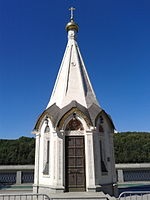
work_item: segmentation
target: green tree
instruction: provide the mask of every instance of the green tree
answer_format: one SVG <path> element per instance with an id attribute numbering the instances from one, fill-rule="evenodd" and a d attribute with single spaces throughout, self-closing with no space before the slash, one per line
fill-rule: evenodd
<path id="1" fill-rule="evenodd" d="M 123 133 L 120 133 L 114 134 L 114 141 L 115 157 L 116 163 L 137 163 L 150 162 L 150 133 L 140 132 L 127 132 Z"/>
<path id="2" fill-rule="evenodd" d="M 16 140 L 0 140 L 0 165 L 15 165 L 22 164 L 20 165 L 27 164 L 34 164 L 34 160 L 35 144 L 35 140 L 34 138 L 22 137 Z"/>

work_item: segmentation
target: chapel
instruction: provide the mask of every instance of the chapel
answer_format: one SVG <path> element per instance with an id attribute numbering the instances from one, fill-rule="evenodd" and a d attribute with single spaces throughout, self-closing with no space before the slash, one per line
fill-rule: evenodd
<path id="1" fill-rule="evenodd" d="M 101 191 L 113 195 L 115 190 L 116 182 L 115 161 L 114 157 L 113 136 L 115 127 L 111 118 L 100 105 L 97 99 L 88 75 L 77 41 L 77 35 L 79 30 L 79 26 L 74 19 L 73 12 L 74 8 L 71 8 L 71 17 L 66 26 L 66 30 L 68 35 L 68 41 L 53 90 L 49 102 L 47 106 L 36 122 L 33 132 L 36 138 L 35 169 L 33 191 L 37 193 L 43 193 L 47 194 L 61 192 L 97 192 Z"/>

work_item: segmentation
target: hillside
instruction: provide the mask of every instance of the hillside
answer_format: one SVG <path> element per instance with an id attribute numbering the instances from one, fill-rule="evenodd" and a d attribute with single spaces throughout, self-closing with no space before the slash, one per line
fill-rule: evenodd
<path id="1" fill-rule="evenodd" d="M 150 133 L 140 132 L 127 132 L 123 133 L 120 133 L 114 134 L 114 143 L 115 157 L 116 163 L 143 163 L 150 162 Z M 35 138 L 21 137 L 19 139 L 15 140 L 5 140 L 1 139 L 0 142 L 0 165 L 13 165 L 34 164 L 35 146 Z"/>
<path id="2" fill-rule="evenodd" d="M 28 164 L 34 164 L 34 159 L 35 159 L 34 155 L 35 149 L 35 140 L 34 138 L 22 137 L 16 140 L 0 140 L 0 165 L 16 165 L 21 164 L 19 165 Z"/>
<path id="3" fill-rule="evenodd" d="M 116 163 L 145 163 L 150 162 L 150 133 L 140 132 L 127 132 L 123 133 L 118 133 L 114 135 L 114 141 L 115 157 Z"/>

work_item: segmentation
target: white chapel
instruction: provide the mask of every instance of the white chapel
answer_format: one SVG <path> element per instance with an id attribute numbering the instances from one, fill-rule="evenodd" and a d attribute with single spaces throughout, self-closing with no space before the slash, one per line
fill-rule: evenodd
<path id="1" fill-rule="evenodd" d="M 113 195 L 115 188 L 116 179 L 114 153 L 113 141 L 114 125 L 110 117 L 102 108 L 97 100 L 93 89 L 82 57 L 77 42 L 77 35 L 79 28 L 77 24 L 75 23 L 73 13 L 74 8 L 71 8 L 71 18 L 69 22 L 66 26 L 66 30 L 68 35 L 68 40 L 66 48 L 52 93 L 48 105 L 38 119 L 33 131 L 36 137 L 35 170 L 35 176 L 34 180 L 33 191 L 37 193 L 43 193 L 47 194 L 61 192 L 96 192 L 101 191 Z"/>

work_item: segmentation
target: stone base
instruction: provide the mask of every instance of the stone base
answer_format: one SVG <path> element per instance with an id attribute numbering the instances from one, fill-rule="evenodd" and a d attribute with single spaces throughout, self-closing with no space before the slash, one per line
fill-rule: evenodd
<path id="1" fill-rule="evenodd" d="M 116 197 L 118 196 L 118 191 L 117 184 L 104 184 L 106 185 L 101 185 L 101 187 L 100 191 L 102 191 L 106 194 L 110 194 L 108 195 Z"/>
<path id="2" fill-rule="evenodd" d="M 87 188 L 87 192 L 83 192 L 85 195 L 85 193 L 89 194 L 91 193 L 93 194 L 96 193 L 94 194 L 98 193 L 96 194 L 105 193 L 107 196 L 107 194 L 111 196 L 117 197 L 118 193 L 118 189 L 116 184 L 107 184 L 103 185 L 97 185 L 92 187 L 92 186 Z M 65 193 L 66 194 L 72 193 L 74 192 L 65 192 L 65 188 L 63 186 L 61 187 L 59 186 L 55 187 L 42 185 L 36 186 L 38 185 L 33 185 L 33 193 L 40 193 L 47 194 L 49 196 L 53 194 Z M 81 192 L 76 192 L 74 193 L 79 194 Z"/>
<path id="3" fill-rule="evenodd" d="M 55 187 L 39 185 L 40 186 L 33 185 L 33 193 L 41 193 L 49 195 L 51 194 L 60 193 L 64 193 L 64 187 L 58 187 L 60 186 Z"/>
<path id="4" fill-rule="evenodd" d="M 102 192 L 66 192 L 62 193 L 49 193 L 51 194 L 44 193 L 48 195 L 46 196 L 49 196 L 50 199 L 57 200 L 73 200 L 71 199 L 78 200 L 84 200 L 88 199 L 93 200 L 97 199 L 106 200 L 108 199 L 107 195 L 106 195 Z M 109 198 L 109 200 L 115 200 L 117 199 L 113 199 Z"/>
<path id="5" fill-rule="evenodd" d="M 97 186 L 90 186 L 87 188 L 87 192 L 101 192 L 102 190 L 101 191 L 101 186 L 99 185 L 95 185 Z"/>
<path id="6" fill-rule="evenodd" d="M 109 194 L 108 195 L 117 197 L 118 193 L 118 191 L 117 184 L 107 184 L 103 185 L 97 185 L 94 187 L 89 187 L 87 188 L 87 192 L 104 192 L 105 194 Z"/>

